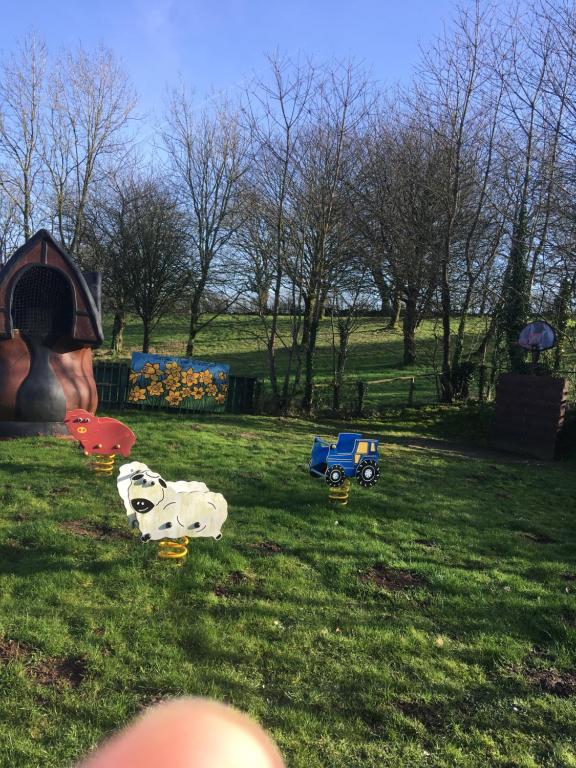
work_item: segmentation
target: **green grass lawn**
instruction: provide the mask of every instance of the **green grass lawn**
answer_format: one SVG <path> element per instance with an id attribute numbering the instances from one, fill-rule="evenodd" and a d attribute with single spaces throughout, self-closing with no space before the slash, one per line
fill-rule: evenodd
<path id="1" fill-rule="evenodd" d="M 277 740 L 291 768 L 364 768 L 432 766 L 576 766 L 576 589 L 574 500 L 576 481 L 573 464 L 506 463 L 402 442 L 401 426 L 394 424 L 395 444 L 385 444 L 390 424 L 358 425 L 382 437 L 382 481 L 370 492 L 354 487 L 348 508 L 330 508 L 324 483 L 310 480 L 305 467 L 314 433 L 333 434 L 337 426 L 259 417 L 209 416 L 192 420 L 170 414 L 125 412 L 122 416 L 139 437 L 133 455 L 170 479 L 201 479 L 229 500 L 229 516 L 222 541 L 196 539 L 182 568 L 159 560 L 155 543 L 142 544 L 129 533 L 113 479 L 92 475 L 81 452 L 69 442 L 46 439 L 0 442 L 0 765 L 45 768 L 68 765 L 148 704 L 173 695 L 203 695 L 229 702 L 256 717 Z"/>

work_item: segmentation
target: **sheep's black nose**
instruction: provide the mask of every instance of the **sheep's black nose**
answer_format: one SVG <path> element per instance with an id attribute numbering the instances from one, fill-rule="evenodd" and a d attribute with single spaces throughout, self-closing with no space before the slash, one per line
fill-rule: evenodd
<path id="1" fill-rule="evenodd" d="M 141 535 L 141 540 L 142 542 L 146 542 L 150 540 L 151 539 L 151 535 L 147 533 L 148 534 L 145 534 Z"/>

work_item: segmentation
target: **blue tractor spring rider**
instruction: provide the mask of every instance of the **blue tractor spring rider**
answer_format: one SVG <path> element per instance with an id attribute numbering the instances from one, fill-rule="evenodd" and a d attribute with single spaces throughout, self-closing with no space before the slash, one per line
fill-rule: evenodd
<path id="1" fill-rule="evenodd" d="M 348 497 L 351 478 L 355 478 L 359 485 L 366 488 L 374 486 L 378 480 L 380 475 L 378 447 L 378 440 L 364 437 L 361 433 L 340 433 L 336 443 L 331 443 L 317 436 L 314 440 L 309 466 L 311 477 L 323 477 L 331 489 L 339 489 L 344 486 L 342 493 L 330 496 L 331 500 L 346 504 Z"/>

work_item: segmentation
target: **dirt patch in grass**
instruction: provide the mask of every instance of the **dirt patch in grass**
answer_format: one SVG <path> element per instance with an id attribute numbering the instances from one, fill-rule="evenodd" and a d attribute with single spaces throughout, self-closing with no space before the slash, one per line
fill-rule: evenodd
<path id="1" fill-rule="evenodd" d="M 231 584 L 236 585 L 250 581 L 248 575 L 240 571 L 233 571 L 228 575 L 228 580 Z"/>
<path id="2" fill-rule="evenodd" d="M 50 489 L 49 493 L 52 495 L 65 495 L 71 492 L 71 488 L 67 486 L 63 486 L 61 487 L 54 487 Z"/>
<path id="3" fill-rule="evenodd" d="M 245 432 L 240 432 L 239 436 L 244 439 L 253 440 L 258 440 L 262 439 L 262 436 L 257 434 L 258 433 L 247 431 L 243 431 Z"/>
<path id="4" fill-rule="evenodd" d="M 232 587 L 247 583 L 251 580 L 249 576 L 241 571 L 234 571 L 227 575 L 225 583 L 216 584 L 214 588 L 214 594 L 219 597 L 226 597 L 233 593 Z"/>
<path id="5" fill-rule="evenodd" d="M 0 638 L 0 663 L 8 663 L 12 661 L 19 661 L 25 664 L 27 675 L 36 682 L 41 684 L 56 685 L 73 688 L 77 688 L 86 676 L 86 663 L 84 659 L 78 658 L 47 658 L 33 663 L 32 659 L 35 649 L 28 645 L 8 638 Z"/>
<path id="6" fill-rule="evenodd" d="M 365 583 L 369 583 L 381 588 L 391 591 L 398 591 L 426 585 L 427 583 L 426 579 L 422 576 L 403 569 L 390 568 L 381 564 L 376 564 L 360 574 L 359 579 Z"/>
<path id="7" fill-rule="evenodd" d="M 278 554 L 282 552 L 282 547 L 278 544 L 274 542 L 265 540 L 248 545 L 251 549 L 255 549 L 267 555 L 271 555 Z"/>
<path id="8" fill-rule="evenodd" d="M 414 718 L 423 723 L 428 730 L 438 730 L 442 724 L 442 717 L 440 712 L 433 706 L 419 702 L 409 701 L 400 701 L 395 703 L 395 707 L 408 717 Z"/>
<path id="9" fill-rule="evenodd" d="M 28 645 L 19 643 L 11 639 L 5 638 L 0 638 L 0 661 L 6 663 L 13 660 L 23 660 L 29 657 L 32 652 L 32 648 Z"/>
<path id="10" fill-rule="evenodd" d="M 545 692 L 564 698 L 570 697 L 576 695 L 576 672 L 560 672 L 553 668 L 548 669 L 532 669 L 524 671 L 524 676 L 531 684 L 540 688 Z"/>
<path id="11" fill-rule="evenodd" d="M 83 536 L 101 540 L 107 539 L 112 540 L 130 540 L 133 538 L 130 532 L 119 529 L 113 528 L 105 524 L 98 525 L 78 520 L 65 521 L 60 523 L 61 527 L 79 536 Z"/>
<path id="12" fill-rule="evenodd" d="M 84 660 L 80 658 L 70 658 L 66 659 L 56 658 L 49 658 L 38 663 L 30 667 L 30 676 L 37 682 L 41 684 L 56 685 L 63 687 L 76 688 L 81 684 L 86 675 L 86 664 Z"/>
<path id="13" fill-rule="evenodd" d="M 149 693 L 144 693 L 140 698 L 140 711 L 143 711 L 148 708 L 164 702 L 173 698 L 176 694 L 168 692 L 151 692 Z"/>
<path id="14" fill-rule="evenodd" d="M 434 542 L 430 540 L 426 539 L 416 539 L 415 538 L 414 543 L 424 547 L 427 548 L 433 549 L 437 548 L 438 545 Z"/>
<path id="15" fill-rule="evenodd" d="M 520 534 L 522 537 L 539 544 L 550 544 L 555 543 L 555 540 L 547 535 L 548 534 L 529 532 L 521 532 Z"/>
<path id="16" fill-rule="evenodd" d="M 246 480 L 260 482 L 264 479 L 261 473 L 257 472 L 242 471 L 238 471 L 236 474 L 237 477 L 241 479 Z"/>
<path id="17" fill-rule="evenodd" d="M 575 582 L 576 580 L 576 573 L 568 572 L 561 574 L 561 578 L 565 581 L 571 582 Z"/>

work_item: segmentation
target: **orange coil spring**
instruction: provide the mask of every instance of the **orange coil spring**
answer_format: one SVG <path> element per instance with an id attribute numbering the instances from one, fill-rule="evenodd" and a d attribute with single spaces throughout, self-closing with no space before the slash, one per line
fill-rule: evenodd
<path id="1" fill-rule="evenodd" d="M 351 485 L 349 478 L 345 478 L 341 486 L 332 488 L 329 488 L 329 502 L 343 506 L 347 505 L 350 493 Z"/>
<path id="2" fill-rule="evenodd" d="M 159 542 L 159 546 L 158 557 L 162 559 L 182 559 L 186 557 L 188 553 L 188 546 L 189 541 L 188 537 L 182 537 L 181 539 L 177 540 L 164 539 Z"/>
<path id="3" fill-rule="evenodd" d="M 116 454 L 95 454 L 92 464 L 92 467 L 97 474 L 105 476 L 109 476 L 113 474 Z"/>

